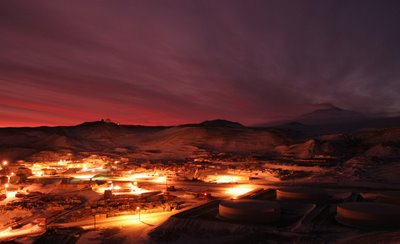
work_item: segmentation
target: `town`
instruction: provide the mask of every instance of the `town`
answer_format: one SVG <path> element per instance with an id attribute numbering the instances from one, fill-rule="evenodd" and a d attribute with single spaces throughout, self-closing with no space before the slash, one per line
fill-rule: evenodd
<path id="1" fill-rule="evenodd" d="M 114 158 L 94 154 L 76 159 L 73 154 L 67 153 L 58 161 L 27 162 L 22 160 L 15 162 L 3 161 L 1 165 L 0 180 L 2 187 L 0 202 L 1 223 L 0 240 L 7 240 L 40 236 L 51 230 L 68 230 L 74 226 L 86 231 L 135 224 L 131 221 L 151 219 L 160 226 L 149 235 L 156 240 L 162 241 L 176 235 L 177 228 L 183 233 L 192 231 L 186 221 L 197 221 L 196 225 L 204 226 L 211 235 L 215 229 L 206 227 L 210 221 L 220 229 L 231 230 L 235 224 L 240 223 L 244 229 L 249 228 L 254 224 L 268 230 L 260 233 L 269 233 L 272 228 L 281 228 L 294 233 L 300 230 L 314 232 L 324 228 L 336 228 L 340 230 L 338 236 L 345 236 L 359 226 L 384 226 L 382 222 L 388 223 L 388 229 L 398 224 L 398 209 L 394 208 L 392 212 L 384 203 L 400 203 L 400 194 L 394 194 L 390 189 L 378 192 L 368 188 L 343 185 L 341 189 L 329 184 L 316 186 L 311 179 L 308 185 L 306 179 L 311 175 L 326 171 L 337 165 L 333 157 L 318 157 L 309 160 L 265 161 L 260 160 L 226 161 L 226 155 L 217 155 L 185 160 L 137 160 L 125 158 Z M 370 220 L 356 219 L 357 211 L 361 211 Z M 371 208 L 383 208 L 376 213 L 371 213 Z M 314 221 L 323 221 L 322 226 L 316 226 Z M 68 233 L 62 238 L 72 238 L 72 234 Z M 175 221 L 171 228 L 170 221 Z"/>

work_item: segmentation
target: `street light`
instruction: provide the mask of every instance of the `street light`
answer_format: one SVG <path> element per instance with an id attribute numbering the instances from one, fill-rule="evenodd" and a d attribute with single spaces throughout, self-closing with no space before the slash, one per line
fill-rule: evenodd
<path id="1" fill-rule="evenodd" d="M 93 214 L 93 220 L 94 222 L 93 221 L 94 230 L 96 230 L 96 214 Z"/>
<path id="2" fill-rule="evenodd" d="M 10 175 L 7 175 L 8 181 L 9 184 L 10 182 L 10 178 L 15 175 L 14 174 L 12 171 Z"/>
<path id="3" fill-rule="evenodd" d="M 140 207 L 139 206 L 135 209 L 139 211 L 138 214 L 138 218 L 140 222 Z"/>

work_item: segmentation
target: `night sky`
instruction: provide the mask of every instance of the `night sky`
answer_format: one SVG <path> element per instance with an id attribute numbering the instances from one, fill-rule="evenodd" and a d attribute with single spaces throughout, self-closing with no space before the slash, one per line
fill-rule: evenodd
<path id="1" fill-rule="evenodd" d="M 397 113 L 400 109 L 400 1 L 375 0 L 341 1 L 260 0 L 158 1 L 151 0 L 135 1 L 79 1 L 16 1 L 1 0 L 0 5 L 0 126 L 70 125 L 106 118 L 125 124 L 168 125 L 222 118 L 250 124 L 287 119 L 332 104 L 346 109 L 369 113 Z"/>

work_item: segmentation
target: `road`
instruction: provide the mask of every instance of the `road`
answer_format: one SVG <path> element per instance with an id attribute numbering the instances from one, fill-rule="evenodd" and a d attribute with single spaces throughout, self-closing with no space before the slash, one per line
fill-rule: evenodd
<path id="1" fill-rule="evenodd" d="M 127 215 L 111 217 L 103 219 L 96 219 L 96 227 L 106 228 L 107 227 L 119 227 L 129 225 L 139 225 L 154 226 L 166 220 L 172 215 L 177 213 L 175 210 L 170 212 L 150 213 L 140 215 L 140 220 L 138 214 L 132 215 Z M 86 229 L 90 229 L 94 227 L 94 218 L 90 218 L 88 219 L 74 222 L 62 223 L 54 223 L 47 226 L 50 227 L 58 227 L 62 228 L 75 227 L 81 227 Z"/>
<path id="2" fill-rule="evenodd" d="M 44 228 L 37 225 L 27 225 L 22 228 L 18 229 L 14 229 L 8 228 L 1 231 L 0 232 L 0 241 L 4 241 L 13 239 L 18 237 L 32 235 L 37 235 L 42 234 L 46 231 L 45 230 Z"/>

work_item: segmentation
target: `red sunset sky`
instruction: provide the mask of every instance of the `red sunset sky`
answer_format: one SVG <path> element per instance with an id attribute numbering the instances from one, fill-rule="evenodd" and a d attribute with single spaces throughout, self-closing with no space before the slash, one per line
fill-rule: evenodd
<path id="1" fill-rule="evenodd" d="M 106 118 L 125 124 L 168 125 L 222 118 L 249 124 L 291 118 L 318 108 L 327 102 L 346 109 L 369 113 L 391 113 L 400 111 L 400 53 L 398 47 L 400 40 L 400 1 L 321 1 L 317 0 L 241 1 L 146 1 L 9 1 L 0 1 L 0 127 L 13 126 L 70 125 Z"/>

